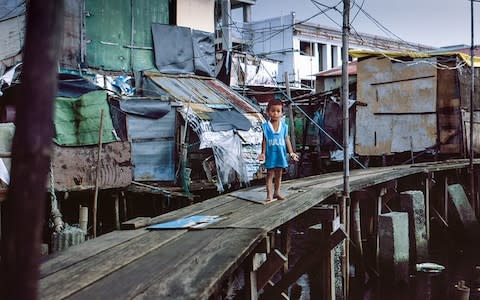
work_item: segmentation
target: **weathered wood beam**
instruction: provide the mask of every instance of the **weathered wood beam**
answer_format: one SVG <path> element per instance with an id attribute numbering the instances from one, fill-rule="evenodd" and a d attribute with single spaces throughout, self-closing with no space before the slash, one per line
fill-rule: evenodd
<path id="1" fill-rule="evenodd" d="M 267 286 L 264 291 L 260 299 L 278 299 L 279 295 L 298 279 L 302 275 L 307 272 L 310 267 L 320 262 L 329 252 L 332 249 L 347 237 L 346 234 L 342 228 L 339 228 L 331 234 L 325 244 L 321 245 L 316 244 L 316 247 L 309 247 L 308 251 L 309 255 L 300 258 L 294 267 L 287 272 L 278 283 L 271 287 Z M 308 238 L 306 242 L 308 244 Z"/>
<path id="2" fill-rule="evenodd" d="M 131 230 L 136 229 L 147 226 L 151 224 L 151 218 L 149 217 L 136 217 L 136 218 L 126 221 L 121 224 L 120 229 L 125 230 Z"/>
<path id="3" fill-rule="evenodd" d="M 261 265 L 257 271 L 257 289 L 261 289 L 266 286 L 269 281 L 275 274 L 281 270 L 284 265 L 288 260 L 278 249 L 274 249 L 273 251 L 268 254 L 265 262 Z"/>

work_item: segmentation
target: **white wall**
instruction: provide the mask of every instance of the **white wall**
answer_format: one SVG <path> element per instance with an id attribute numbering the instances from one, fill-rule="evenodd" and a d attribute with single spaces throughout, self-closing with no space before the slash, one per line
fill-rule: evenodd
<path id="1" fill-rule="evenodd" d="M 294 47 L 293 42 L 293 30 L 294 14 L 284 16 L 255 22 L 250 24 L 253 34 L 253 54 L 266 57 L 280 62 L 277 79 L 276 77 L 277 82 L 284 82 L 284 72 L 288 71 L 290 82 L 294 75 L 293 60 L 293 51 Z"/>
<path id="2" fill-rule="evenodd" d="M 214 6 L 215 0 L 177 0 L 177 25 L 191 28 L 208 32 L 214 32 Z"/>

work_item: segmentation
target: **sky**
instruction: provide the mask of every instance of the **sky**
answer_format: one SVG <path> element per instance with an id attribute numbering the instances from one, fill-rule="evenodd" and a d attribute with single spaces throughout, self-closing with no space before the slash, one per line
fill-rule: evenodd
<path id="1" fill-rule="evenodd" d="M 352 27 L 356 32 L 372 34 L 395 39 L 399 38 L 404 41 L 437 47 L 456 45 L 462 44 L 471 45 L 471 5 L 469 0 L 350 0 L 351 4 L 350 18 Z M 336 5 L 338 11 L 331 9 L 307 22 L 341 29 L 343 0 L 257 0 L 256 4 L 252 6 L 252 21 L 270 18 L 295 12 L 296 21 L 302 21 L 325 9 Z M 480 2 L 474 2 L 474 44 L 480 44 Z M 241 20 L 241 10 L 237 10 L 236 14 L 233 14 L 235 20 Z M 364 12 L 365 12 L 378 22 L 381 26 L 374 23 Z M 382 25 L 385 29 L 380 29 Z"/>

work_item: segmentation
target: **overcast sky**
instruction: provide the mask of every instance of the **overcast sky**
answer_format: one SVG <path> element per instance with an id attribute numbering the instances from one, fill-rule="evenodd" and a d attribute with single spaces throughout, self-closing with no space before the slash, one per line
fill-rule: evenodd
<path id="1" fill-rule="evenodd" d="M 396 39 L 398 37 L 405 41 L 437 47 L 462 44 L 471 45 L 471 23 L 470 0 L 351 0 L 352 6 L 350 16 L 353 28 L 360 33 L 368 33 Z M 306 19 L 326 8 L 318 3 L 331 7 L 336 6 L 338 10 L 331 10 L 309 21 L 318 24 L 341 29 L 342 19 L 341 13 L 343 6 L 343 0 L 257 0 L 257 4 L 252 7 L 252 20 L 264 19 L 295 12 L 297 21 Z M 474 33 L 474 43 L 479 44 L 480 38 L 480 2 L 474 2 L 474 14 L 475 24 Z M 387 29 L 381 30 L 364 12 L 359 11 L 359 7 Z M 234 14 L 236 20 L 241 20 L 241 11 L 237 9 L 240 13 Z M 328 18 L 332 18 L 335 22 Z"/>

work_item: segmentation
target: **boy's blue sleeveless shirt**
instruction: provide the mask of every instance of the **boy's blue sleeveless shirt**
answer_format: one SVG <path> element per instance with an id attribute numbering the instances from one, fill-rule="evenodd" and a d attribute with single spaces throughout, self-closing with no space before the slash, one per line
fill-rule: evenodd
<path id="1" fill-rule="evenodd" d="M 287 168 L 288 166 L 287 154 L 286 143 L 286 139 L 288 132 L 288 125 L 282 120 L 280 123 L 280 127 L 278 132 L 274 132 L 273 128 L 270 122 L 266 122 L 262 124 L 262 126 L 265 138 L 266 144 L 265 162 L 264 165 L 266 169 L 281 168 Z"/>

